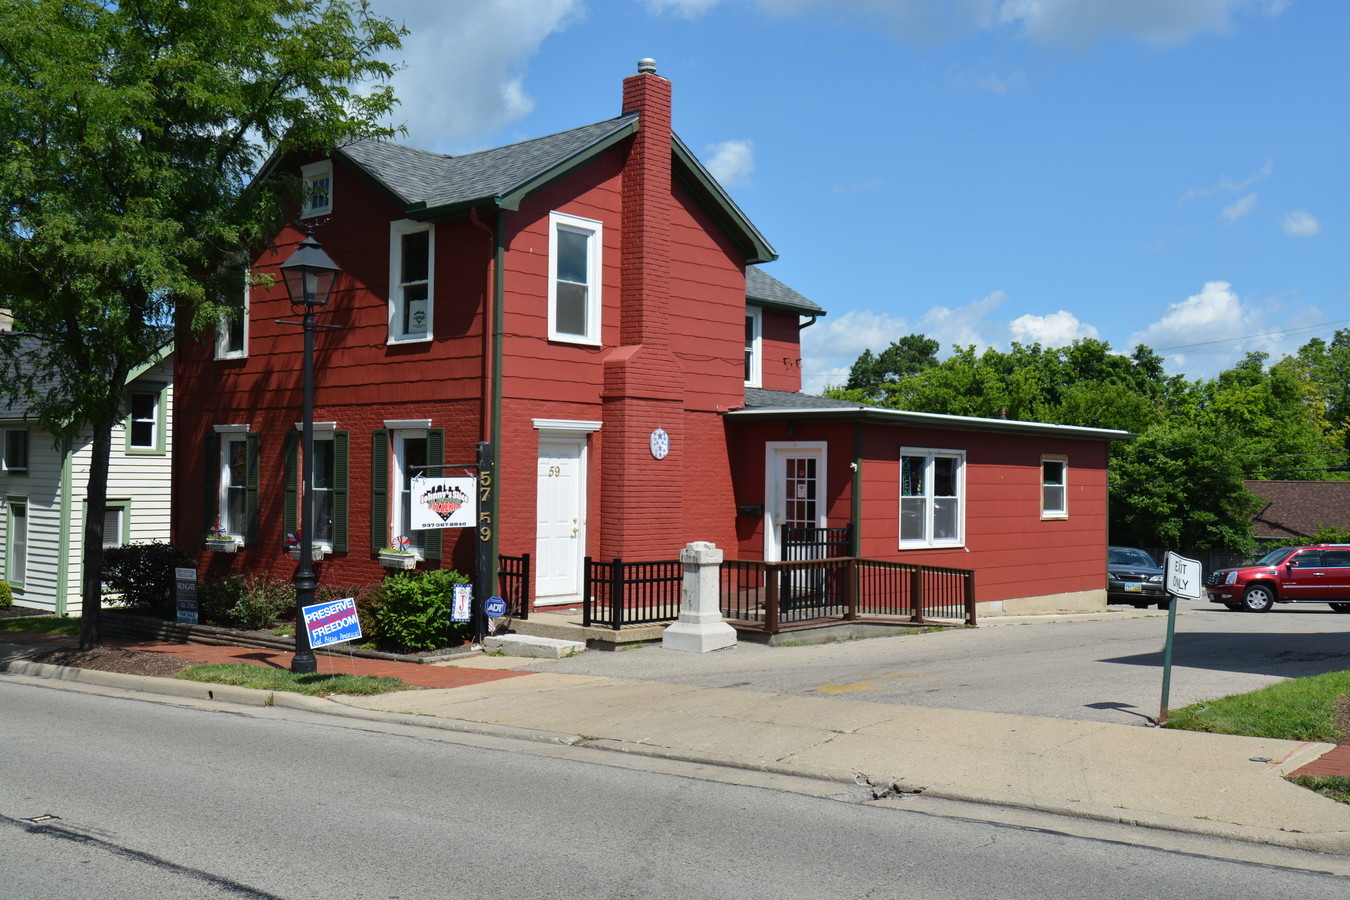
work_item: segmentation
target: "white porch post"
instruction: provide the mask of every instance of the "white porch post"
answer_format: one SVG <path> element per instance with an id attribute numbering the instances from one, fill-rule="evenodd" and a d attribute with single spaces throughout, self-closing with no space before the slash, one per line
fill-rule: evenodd
<path id="1" fill-rule="evenodd" d="M 680 558 L 684 568 L 680 617 L 663 632 L 662 648 L 690 652 L 707 652 L 735 645 L 738 639 L 735 630 L 722 620 L 719 601 L 720 581 L 720 567 L 724 553 L 710 542 L 699 541 L 688 544 L 681 552 Z"/>

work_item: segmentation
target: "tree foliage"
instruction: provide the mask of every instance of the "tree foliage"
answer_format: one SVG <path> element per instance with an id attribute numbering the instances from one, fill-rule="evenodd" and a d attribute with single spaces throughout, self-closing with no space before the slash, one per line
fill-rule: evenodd
<path id="1" fill-rule="evenodd" d="M 354 0 L 137 0 L 117 4 L 92 0 L 0 0 L 0 194 L 5 208 L 0 230 L 0 290 L 18 328 L 41 339 L 42 353 L 24 353 L 21 340 L 0 340 L 0 389 L 25 401 L 34 418 L 63 445 L 92 434 L 93 459 L 88 486 L 82 646 L 98 643 L 99 569 L 111 429 L 122 413 L 126 379 L 171 341 L 174 320 L 211 325 L 241 284 L 236 260 L 270 239 L 303 191 L 297 178 L 263 164 L 292 152 L 329 149 L 350 138 L 388 136 L 393 97 L 387 81 L 395 69 L 379 55 L 397 46 L 403 31 Z"/>
<path id="2" fill-rule="evenodd" d="M 1125 356 L 1098 339 L 1081 339 L 1062 349 L 1013 343 L 1008 351 L 956 346 L 948 356 L 894 376 L 866 351 L 855 364 L 848 387 L 826 392 L 840 398 L 917 411 L 1115 429 L 1133 432 L 1138 438 L 1112 444 L 1110 477 L 1111 535 L 1113 542 L 1192 549 L 1248 549 L 1252 542 L 1250 519 L 1258 501 L 1244 488 L 1243 480 L 1345 478 L 1347 437 L 1350 432 L 1350 331 L 1338 331 L 1330 343 L 1315 338 L 1295 355 L 1268 366 L 1265 354 L 1251 354 L 1213 379 L 1193 382 L 1165 374 L 1160 356 L 1142 344 Z M 912 346 L 913 335 L 894 342 L 891 348 Z"/>

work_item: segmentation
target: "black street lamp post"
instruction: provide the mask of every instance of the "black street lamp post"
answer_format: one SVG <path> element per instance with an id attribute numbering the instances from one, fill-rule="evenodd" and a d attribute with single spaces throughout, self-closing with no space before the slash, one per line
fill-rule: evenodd
<path id="1" fill-rule="evenodd" d="M 291 670 L 299 675 L 317 672 L 317 662 L 309 641 L 302 610 L 313 603 L 316 584 L 313 563 L 313 543 L 315 519 L 314 491 L 313 394 L 313 354 L 315 329 L 322 326 L 315 324 L 315 314 L 326 306 L 339 268 L 320 247 L 310 229 L 297 249 L 279 268 L 292 304 L 303 306 L 302 326 L 304 335 L 301 464 L 303 474 L 299 550 L 299 565 L 293 580 L 296 594 L 295 650 Z"/>

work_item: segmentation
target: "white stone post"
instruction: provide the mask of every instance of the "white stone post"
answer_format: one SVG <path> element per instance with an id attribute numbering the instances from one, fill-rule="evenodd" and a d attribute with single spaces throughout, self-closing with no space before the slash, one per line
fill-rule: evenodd
<path id="1" fill-rule="evenodd" d="M 699 541 L 688 544 L 681 552 L 680 558 L 684 568 L 680 617 L 663 632 L 662 648 L 691 652 L 707 652 L 735 645 L 737 641 L 736 631 L 721 618 L 719 598 L 720 588 L 720 567 L 724 553 L 710 542 Z"/>

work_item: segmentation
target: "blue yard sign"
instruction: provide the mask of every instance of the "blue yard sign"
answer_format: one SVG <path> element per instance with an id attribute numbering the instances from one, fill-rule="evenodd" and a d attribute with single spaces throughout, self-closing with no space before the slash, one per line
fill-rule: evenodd
<path id="1" fill-rule="evenodd" d="M 307 606 L 302 609 L 303 618 L 309 637 L 310 647 L 316 649 L 322 647 L 358 639 L 362 636 L 354 598 L 343 598 L 336 600 Z"/>
<path id="2" fill-rule="evenodd" d="M 503 598 L 494 596 L 488 598 L 485 604 L 485 613 L 487 617 L 493 619 L 503 617 L 506 613 L 506 604 Z"/>

